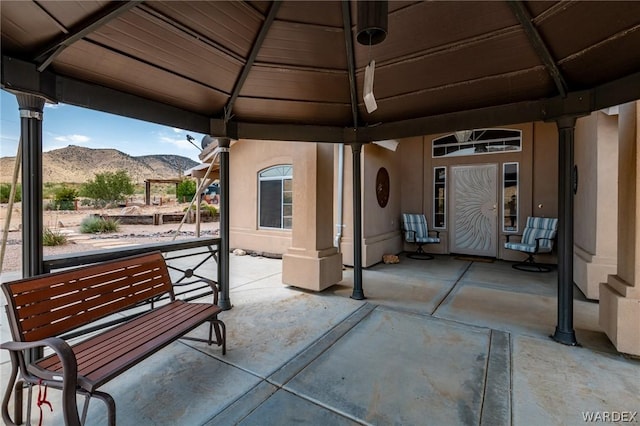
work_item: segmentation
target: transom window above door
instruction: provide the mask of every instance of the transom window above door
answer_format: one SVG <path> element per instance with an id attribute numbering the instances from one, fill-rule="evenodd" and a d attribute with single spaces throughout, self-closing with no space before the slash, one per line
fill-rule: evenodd
<path id="1" fill-rule="evenodd" d="M 478 129 L 458 131 L 432 140 L 432 157 L 442 157 L 465 156 L 484 154 L 490 154 L 521 151 L 522 141 L 522 130 L 506 129 L 491 128 L 489 129 Z"/>

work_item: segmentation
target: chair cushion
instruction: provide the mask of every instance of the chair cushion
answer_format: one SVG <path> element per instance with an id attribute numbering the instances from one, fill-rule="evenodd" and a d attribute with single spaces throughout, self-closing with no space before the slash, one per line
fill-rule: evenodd
<path id="1" fill-rule="evenodd" d="M 403 230 L 405 231 L 405 238 L 407 242 L 425 242 L 420 240 L 425 238 L 429 238 L 426 217 L 422 214 L 403 214 Z M 406 232 L 407 231 L 413 231 L 411 232 Z"/>
<path id="2" fill-rule="evenodd" d="M 435 237 L 416 237 L 415 240 L 415 242 L 420 243 L 439 243 L 440 241 L 440 239 Z"/>
<path id="3" fill-rule="evenodd" d="M 536 253 L 535 248 L 535 242 L 533 245 L 529 244 L 521 243 L 507 242 L 505 244 L 505 248 L 518 251 L 530 253 Z M 542 247 L 542 244 L 539 248 L 538 253 L 546 253 L 551 252 L 551 247 Z"/>
<path id="4" fill-rule="evenodd" d="M 531 245 L 533 246 L 535 250 L 536 239 L 539 239 L 539 252 L 550 252 L 553 246 L 553 239 L 555 238 L 557 231 L 557 219 L 553 218 L 529 217 L 527 220 L 520 244 Z"/>

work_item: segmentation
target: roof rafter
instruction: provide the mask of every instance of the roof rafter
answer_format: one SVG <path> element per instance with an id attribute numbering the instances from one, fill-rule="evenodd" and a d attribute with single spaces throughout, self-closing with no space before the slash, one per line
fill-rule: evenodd
<path id="1" fill-rule="evenodd" d="M 349 82 L 352 114 L 353 118 L 353 127 L 357 129 L 359 120 L 358 115 L 357 89 L 356 84 L 355 59 L 352 32 L 351 9 L 349 0 L 342 0 L 342 10 L 344 34 L 346 49 Z"/>
<path id="2" fill-rule="evenodd" d="M 507 2 L 511 8 L 515 16 L 521 25 L 534 50 L 544 64 L 552 78 L 558 90 L 559 94 L 564 98 L 567 94 L 568 87 L 565 80 L 542 37 L 532 22 L 532 18 L 525 5 L 519 0 L 509 0 Z"/>
<path id="3" fill-rule="evenodd" d="M 138 5 L 143 0 L 134 0 L 126 2 L 115 2 L 92 15 L 77 25 L 61 40 L 54 43 L 45 49 L 36 57 L 35 61 L 40 63 L 37 69 L 41 72 L 46 69 L 55 58 L 65 49 L 85 36 Z"/>
<path id="4" fill-rule="evenodd" d="M 231 117 L 234 104 L 242 88 L 265 39 L 268 32 L 274 20 L 278 10 L 281 4 L 281 0 L 275 0 L 272 4 L 268 13 L 252 46 L 251 51 L 248 57 L 240 75 L 237 80 L 230 97 L 224 109 L 224 121 L 227 122 Z"/>

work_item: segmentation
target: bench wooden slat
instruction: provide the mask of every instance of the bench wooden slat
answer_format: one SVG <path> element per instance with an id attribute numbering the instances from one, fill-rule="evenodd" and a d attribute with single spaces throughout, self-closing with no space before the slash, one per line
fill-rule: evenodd
<path id="1" fill-rule="evenodd" d="M 21 324 L 26 341 L 41 339 L 49 335 L 60 335 L 81 325 L 98 320 L 108 315 L 148 300 L 155 296 L 165 294 L 167 291 L 157 291 L 165 286 L 148 287 L 135 293 L 123 293 L 117 298 L 99 298 L 91 304 L 80 301 L 62 308 L 25 319 Z"/>
<path id="2" fill-rule="evenodd" d="M 165 282 L 166 276 L 157 268 L 152 269 L 145 265 L 141 265 L 137 267 L 120 271 L 105 277 L 99 276 L 88 279 L 74 279 L 45 287 L 42 291 L 21 294 L 15 297 L 16 305 L 24 307 L 20 315 L 22 319 L 45 312 L 57 307 L 67 305 L 79 301 L 87 301 L 94 297 L 101 295 L 107 296 L 131 285 L 141 285 L 148 281 L 154 281 Z M 63 292 L 57 285 L 65 286 Z M 136 280 L 131 279 L 135 272 Z"/>
<path id="3" fill-rule="evenodd" d="M 174 295 L 170 277 L 161 254 L 151 254 L 124 261 L 111 261 L 111 270 L 105 265 L 92 266 L 90 273 L 73 270 L 32 278 L 27 282 L 21 280 L 2 286 L 12 295 L 10 304 L 17 319 L 19 339 L 23 341 L 32 341 L 55 335 L 60 335 L 86 324 L 100 319 L 117 311 L 131 307 L 157 296 L 168 293 Z M 101 285 L 100 280 L 107 282 Z"/>
<path id="4" fill-rule="evenodd" d="M 83 377 L 90 392 L 154 353 L 160 348 L 169 344 L 220 312 L 220 308 L 210 304 L 175 301 L 131 321 L 124 327 L 119 327 L 115 330 L 111 330 L 89 339 L 72 347 L 78 362 L 78 374 Z M 61 363 L 56 355 L 52 355 L 37 363 L 38 366 L 53 371 L 62 371 Z M 154 321 L 149 321 L 152 316 Z"/>
<path id="5" fill-rule="evenodd" d="M 133 321 L 101 334 L 74 346 L 74 351 L 78 362 L 85 374 L 89 374 L 91 363 L 104 363 L 107 357 L 114 358 L 123 354 L 116 352 L 122 348 L 136 347 L 143 344 L 157 334 L 158 330 L 162 330 L 184 321 L 192 321 L 192 316 L 208 305 L 199 304 L 185 305 L 184 302 L 177 301 L 148 313 L 138 320 L 147 323 L 140 327 L 139 322 Z M 39 364 L 48 368 L 59 369 L 60 365 L 53 356 L 48 362 Z M 216 311 L 221 310 L 216 307 Z"/>
<path id="6" fill-rule="evenodd" d="M 124 268 L 119 268 L 109 272 L 84 276 L 79 277 L 71 272 L 53 278 L 46 276 L 39 277 L 38 280 L 43 287 L 22 292 L 18 291 L 17 286 L 12 286 L 12 289 L 15 293 L 15 299 L 16 305 L 21 306 L 34 303 L 44 302 L 53 298 L 58 298 L 80 294 L 88 288 L 94 288 L 98 289 L 119 281 L 130 279 L 135 277 L 141 281 L 146 276 L 164 275 L 162 272 L 162 265 L 158 262 L 152 262 L 146 261 L 146 262 Z"/>

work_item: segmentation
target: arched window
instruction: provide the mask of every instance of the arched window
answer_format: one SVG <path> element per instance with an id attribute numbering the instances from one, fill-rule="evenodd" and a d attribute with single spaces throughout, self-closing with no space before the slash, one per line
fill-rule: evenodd
<path id="1" fill-rule="evenodd" d="M 278 165 L 263 170 L 258 174 L 259 186 L 259 201 L 258 206 L 259 228 L 292 229 L 292 173 L 293 169 L 292 165 Z"/>
<path id="2" fill-rule="evenodd" d="M 442 157 L 461 156 L 510 152 L 521 151 L 522 135 L 521 130 L 490 128 L 488 129 L 479 129 L 459 131 L 437 138 L 432 141 L 432 157 Z"/>

